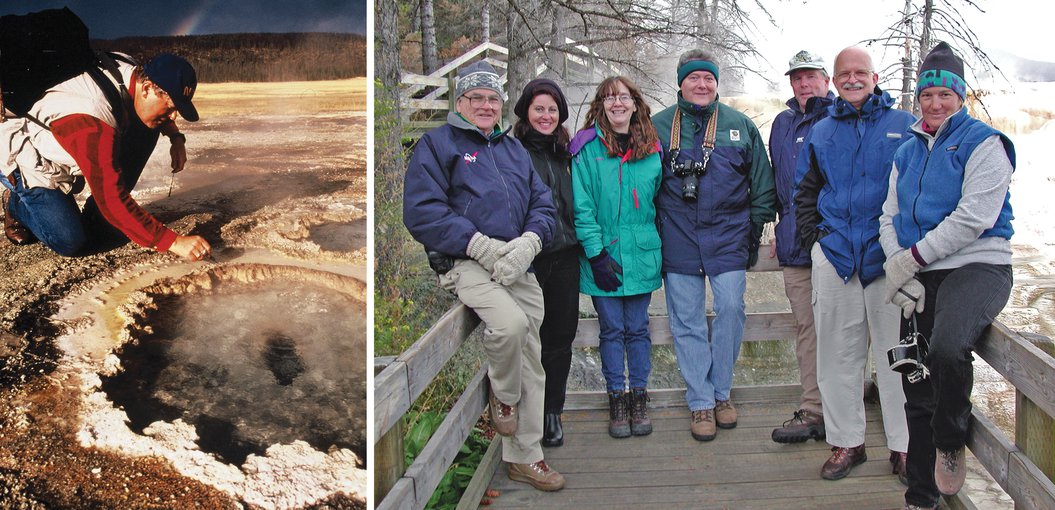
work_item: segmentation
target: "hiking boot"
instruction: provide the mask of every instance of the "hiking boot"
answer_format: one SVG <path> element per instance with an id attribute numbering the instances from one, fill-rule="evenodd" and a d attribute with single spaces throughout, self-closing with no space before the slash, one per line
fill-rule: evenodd
<path id="1" fill-rule="evenodd" d="M 696 440 L 701 441 L 712 441 L 716 436 L 716 426 L 714 418 L 714 409 L 701 410 L 691 411 L 690 424 L 690 429 L 692 437 Z"/>
<path id="2" fill-rule="evenodd" d="M 716 405 L 714 409 L 717 427 L 725 429 L 731 429 L 736 427 L 737 423 L 737 412 L 731 400 L 716 400 Z"/>
<path id="3" fill-rule="evenodd" d="M 965 448 L 961 447 L 960 449 L 948 452 L 937 448 L 934 477 L 936 486 L 941 494 L 948 496 L 955 495 L 961 488 L 965 480 L 966 473 L 965 460 Z"/>
<path id="4" fill-rule="evenodd" d="M 630 399 L 630 426 L 632 435 L 638 436 L 649 435 L 652 431 L 652 423 L 648 415 L 647 403 L 650 399 L 645 388 L 634 388 L 629 395 Z"/>
<path id="5" fill-rule="evenodd" d="M 898 475 L 898 479 L 900 483 L 906 486 L 909 486 L 909 482 L 907 472 L 907 453 L 901 452 L 891 451 L 889 460 L 892 465 L 892 473 Z"/>
<path id="6" fill-rule="evenodd" d="M 624 392 L 613 391 L 609 393 L 610 418 L 609 429 L 609 435 L 614 438 L 625 438 L 631 436 L 631 430 L 628 413 L 628 402 L 630 395 Z"/>
<path id="7" fill-rule="evenodd" d="M 793 418 L 785 421 L 782 427 L 772 430 L 772 440 L 779 443 L 795 443 L 804 442 L 810 439 L 821 440 L 825 439 L 825 433 L 824 420 L 822 415 L 803 409 L 794 412 Z"/>
<path id="8" fill-rule="evenodd" d="M 822 479 L 833 480 L 838 480 L 847 476 L 854 467 L 866 461 L 867 457 L 863 443 L 862 445 L 850 448 L 833 447 L 831 456 L 822 467 L 821 473 Z"/>
<path id="9" fill-rule="evenodd" d="M 498 400 L 492 388 L 489 397 L 489 405 L 492 424 L 498 434 L 505 436 L 513 436 L 517 430 L 517 407 L 504 404 Z"/>
<path id="10" fill-rule="evenodd" d="M 542 446 L 549 447 L 558 447 L 563 445 L 563 434 L 561 418 L 561 414 L 557 413 L 545 413 L 544 418 L 544 430 L 543 437 L 541 441 Z"/>
<path id="11" fill-rule="evenodd" d="M 38 240 L 33 233 L 19 221 L 13 217 L 8 207 L 11 191 L 5 188 L 1 198 L 4 217 L 4 232 L 5 236 L 12 244 L 21 246 L 30 244 Z"/>
<path id="12" fill-rule="evenodd" d="M 516 481 L 525 482 L 542 491 L 556 491 L 562 489 L 565 485 L 565 480 L 563 476 L 555 470 L 549 467 L 543 459 L 537 462 L 528 464 L 509 463 L 508 477 L 512 480 Z"/>

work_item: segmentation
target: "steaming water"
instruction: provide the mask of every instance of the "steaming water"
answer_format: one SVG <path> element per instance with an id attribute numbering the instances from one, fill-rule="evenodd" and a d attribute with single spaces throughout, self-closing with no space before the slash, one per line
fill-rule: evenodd
<path id="1" fill-rule="evenodd" d="M 334 445 L 349 448 L 365 459 L 365 304 L 344 294 L 307 284 L 268 283 L 242 286 L 215 294 L 194 294 L 164 299 L 152 320 L 153 333 L 121 354 L 125 372 L 104 381 L 103 389 L 128 412 L 132 428 L 138 432 L 154 421 L 181 418 L 196 426 L 202 450 L 216 453 L 229 462 L 241 464 L 249 453 L 261 454 L 269 445 L 302 439 L 323 452 Z"/>
<path id="2" fill-rule="evenodd" d="M 343 252 L 350 252 L 366 247 L 366 218 L 350 222 L 325 223 L 310 228 L 309 240 L 315 243 L 325 250 Z"/>

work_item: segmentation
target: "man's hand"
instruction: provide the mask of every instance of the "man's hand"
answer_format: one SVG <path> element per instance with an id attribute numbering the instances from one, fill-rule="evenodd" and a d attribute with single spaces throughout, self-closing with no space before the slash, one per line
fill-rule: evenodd
<path id="1" fill-rule="evenodd" d="M 500 259 L 499 249 L 504 247 L 507 243 L 500 240 L 491 238 L 477 231 L 471 239 L 467 247 L 466 254 L 471 258 L 478 262 L 489 272 L 494 270 L 495 263 Z"/>
<path id="2" fill-rule="evenodd" d="M 891 302 L 901 308 L 903 317 L 907 319 L 911 317 L 913 312 L 920 313 L 924 310 L 925 294 L 925 289 L 922 283 L 918 279 L 912 278 L 902 287 L 896 291 Z"/>
<path id="3" fill-rule="evenodd" d="M 777 239 L 774 237 L 770 244 L 769 257 L 770 258 L 775 258 L 777 255 Z"/>
<path id="4" fill-rule="evenodd" d="M 169 138 L 171 142 L 170 151 L 172 173 L 177 173 L 183 170 L 187 161 L 187 158 L 185 144 L 185 138 L 181 136 Z"/>
<path id="5" fill-rule="evenodd" d="M 510 285 L 526 272 L 534 258 L 541 250 L 541 239 L 533 232 L 527 232 L 510 241 L 504 246 L 498 250 L 499 259 L 495 263 L 492 275 L 494 280 L 503 285 Z"/>
<path id="6" fill-rule="evenodd" d="M 201 260 L 207 257 L 211 254 L 211 247 L 205 239 L 199 236 L 178 236 L 170 247 L 168 251 L 188 260 Z"/>

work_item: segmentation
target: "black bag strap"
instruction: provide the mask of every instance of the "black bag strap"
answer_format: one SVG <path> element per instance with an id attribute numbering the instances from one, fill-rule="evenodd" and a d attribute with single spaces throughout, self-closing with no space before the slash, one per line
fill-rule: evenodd
<path id="1" fill-rule="evenodd" d="M 135 61 L 118 54 L 94 50 L 98 65 L 90 65 L 86 71 L 91 78 L 95 81 L 106 98 L 117 122 L 117 130 L 120 134 L 127 128 L 129 121 L 129 112 L 132 108 L 132 99 L 127 87 L 124 83 L 118 65 L 117 60 L 136 66 Z M 32 115 L 27 112 L 24 117 L 50 132 L 50 127 Z M 103 74 L 104 70 L 111 75 L 117 84 L 116 89 L 113 83 Z"/>

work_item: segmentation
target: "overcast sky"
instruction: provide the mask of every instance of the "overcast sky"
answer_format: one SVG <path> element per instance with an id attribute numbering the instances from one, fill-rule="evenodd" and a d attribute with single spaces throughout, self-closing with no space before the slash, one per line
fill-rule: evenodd
<path id="1" fill-rule="evenodd" d="M 91 38 L 106 39 L 137 35 L 192 35 L 224 33 L 291 32 L 333 32 L 366 34 L 366 0 L 87 0 L 0 0 L 0 14 L 23 14 L 48 8 L 60 8 L 66 5 L 86 23 Z"/>
<path id="2" fill-rule="evenodd" d="M 789 0 L 778 2 L 765 2 L 777 24 L 776 29 L 760 14 L 753 18 L 759 28 L 755 41 L 772 68 L 762 74 L 773 74 L 782 82 L 788 59 L 800 49 L 808 49 L 820 54 L 830 66 L 836 54 L 843 48 L 867 38 L 879 37 L 887 27 L 897 22 L 905 0 L 875 0 L 868 2 L 848 2 L 844 0 Z M 973 0 L 987 12 L 983 13 L 974 8 L 964 7 L 959 10 L 978 38 L 981 47 L 987 51 L 998 49 L 1029 59 L 1055 63 L 1055 44 L 1051 43 L 1051 15 L 1055 13 L 1055 7 L 1050 0 Z M 881 67 L 882 50 L 877 47 L 871 49 L 877 65 Z M 890 51 L 884 62 L 888 63 L 899 56 Z M 967 4 L 958 0 L 949 0 L 955 5 Z M 941 39 L 941 34 L 936 34 L 934 38 Z"/>

